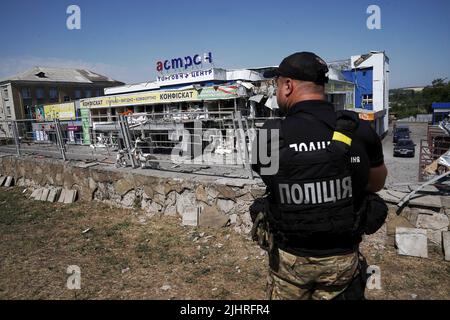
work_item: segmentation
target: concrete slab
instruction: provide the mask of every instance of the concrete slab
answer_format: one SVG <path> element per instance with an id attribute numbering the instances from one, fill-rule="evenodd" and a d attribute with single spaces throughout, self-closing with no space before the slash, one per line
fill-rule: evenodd
<path id="1" fill-rule="evenodd" d="M 47 201 L 48 196 L 50 191 L 50 189 L 46 188 L 44 188 L 41 195 L 40 201 Z"/>
<path id="2" fill-rule="evenodd" d="M 441 196 L 441 198 L 442 206 L 447 209 L 450 209 L 450 197 L 448 196 Z"/>
<path id="3" fill-rule="evenodd" d="M 31 197 L 34 199 L 32 200 L 40 200 L 42 195 L 43 189 L 44 188 L 40 188 L 36 189 L 33 193 Z"/>
<path id="4" fill-rule="evenodd" d="M 448 228 L 449 224 L 449 219 L 445 214 L 435 213 L 430 214 L 426 213 L 428 214 L 419 214 L 417 219 L 416 226 L 418 228 L 437 230 L 440 230 L 444 228 Z"/>
<path id="5" fill-rule="evenodd" d="M 58 201 L 60 203 L 64 203 L 66 195 L 66 193 L 67 189 L 62 189 L 60 193 L 60 195 Z"/>
<path id="6" fill-rule="evenodd" d="M 411 205 L 427 207 L 436 208 L 442 208 L 442 205 L 441 196 L 436 196 L 428 195 L 424 196 L 418 195 L 420 196 L 415 195 L 413 199 L 409 202 Z"/>
<path id="7" fill-rule="evenodd" d="M 412 199 L 408 203 L 408 204 L 416 206 L 436 208 L 441 208 L 442 204 L 441 197 L 436 195 L 436 196 L 429 195 L 415 194 Z M 385 189 L 378 192 L 378 195 L 383 198 L 387 202 L 396 204 L 404 197 L 409 193 L 387 190 Z"/>
<path id="8" fill-rule="evenodd" d="M 77 162 L 77 163 L 73 165 L 76 167 L 83 168 L 87 168 L 99 165 L 99 163 L 97 162 L 83 163 L 85 162 Z"/>
<path id="9" fill-rule="evenodd" d="M 442 246 L 442 233 L 447 231 L 447 228 L 439 230 L 435 230 L 427 229 L 427 236 L 429 241 L 434 244 L 440 247 Z"/>
<path id="10" fill-rule="evenodd" d="M 442 233 L 443 239 L 443 247 L 445 255 L 445 259 L 446 261 L 450 261 L 450 231 L 447 231 Z"/>
<path id="11" fill-rule="evenodd" d="M 5 183 L 4 181 L 4 185 L 5 187 L 9 187 L 13 186 L 14 182 L 14 181 L 13 177 L 9 176 L 6 179 Z"/>
<path id="12" fill-rule="evenodd" d="M 75 202 L 77 191 L 78 190 L 66 190 L 65 194 L 64 201 L 65 204 L 69 204 Z"/>
<path id="13" fill-rule="evenodd" d="M 59 199 L 60 191 L 61 193 L 61 188 L 52 188 L 48 196 L 47 201 L 54 203 L 55 202 Z"/>
<path id="14" fill-rule="evenodd" d="M 182 225 L 187 226 L 198 226 L 198 208 L 194 206 L 186 206 L 183 211 L 182 214 Z"/>
<path id="15" fill-rule="evenodd" d="M 1 187 L 4 183 L 7 177 L 3 176 L 1 176 L 0 179 L 0 185 Z"/>
<path id="16" fill-rule="evenodd" d="M 428 258 L 427 230 L 422 229 L 408 228 L 399 227 L 396 229 L 395 242 L 397 249 L 397 253 L 401 255 L 412 256 L 419 257 Z"/>
<path id="17" fill-rule="evenodd" d="M 35 189 L 30 196 L 31 197 L 29 198 L 34 200 L 37 194 L 39 189 Z"/>
<path id="18" fill-rule="evenodd" d="M 384 190 L 379 191 L 378 194 L 381 198 L 387 202 L 393 203 L 397 204 L 407 193 L 390 190 L 382 189 Z"/>

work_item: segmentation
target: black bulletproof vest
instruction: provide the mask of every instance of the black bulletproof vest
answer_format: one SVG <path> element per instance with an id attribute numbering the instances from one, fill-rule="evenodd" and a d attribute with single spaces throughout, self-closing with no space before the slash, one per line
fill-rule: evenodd
<path id="1" fill-rule="evenodd" d="M 280 148 L 280 167 L 278 172 L 272 179 L 271 201 L 269 219 L 276 241 L 281 248 L 286 247 L 297 248 L 306 247 L 329 248 L 344 240 L 353 238 L 358 227 L 359 219 L 354 208 L 353 183 L 352 179 L 353 169 L 350 163 L 349 146 L 339 140 L 339 136 L 323 149 L 312 152 L 297 152 L 289 146 L 299 139 L 291 135 L 283 129 L 283 122 L 279 121 L 279 125 L 281 141 Z M 349 111 L 337 112 L 337 128 L 341 123 L 342 115 L 349 115 Z M 305 117 L 314 117 L 309 114 L 304 114 Z M 331 133 L 335 130 L 328 125 Z M 355 131 L 346 133 L 347 137 Z"/>

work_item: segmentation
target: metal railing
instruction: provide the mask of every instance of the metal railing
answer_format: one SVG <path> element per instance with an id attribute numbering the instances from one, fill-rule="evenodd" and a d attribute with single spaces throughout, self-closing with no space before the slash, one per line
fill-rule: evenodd
<path id="1" fill-rule="evenodd" d="M 255 123 L 265 119 L 252 119 L 248 121 L 239 112 L 221 111 L 216 112 L 139 113 L 130 115 L 90 115 L 88 119 L 54 120 L 50 121 L 20 120 L 0 121 L 0 152 L 19 156 L 33 156 L 59 158 L 65 161 L 74 160 L 112 164 L 119 168 L 142 169 L 146 168 L 223 176 L 253 178 L 251 167 L 251 156 L 252 130 L 257 130 Z"/>

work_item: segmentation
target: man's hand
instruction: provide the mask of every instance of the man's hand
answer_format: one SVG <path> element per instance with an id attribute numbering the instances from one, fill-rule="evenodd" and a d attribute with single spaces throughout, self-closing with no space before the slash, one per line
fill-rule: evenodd
<path id="1" fill-rule="evenodd" d="M 383 165 L 373 168 L 371 168 L 369 172 L 369 180 L 367 188 L 368 191 L 373 192 L 377 192 L 381 190 L 384 187 L 388 171 L 384 163 Z"/>

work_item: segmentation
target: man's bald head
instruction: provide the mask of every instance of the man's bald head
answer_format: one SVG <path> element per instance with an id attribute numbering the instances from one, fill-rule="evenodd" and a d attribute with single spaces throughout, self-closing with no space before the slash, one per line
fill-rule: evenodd
<path id="1" fill-rule="evenodd" d="M 280 76 L 276 78 L 277 92 L 277 101 L 280 108 L 283 112 L 287 112 L 293 105 L 299 102 L 309 100 L 325 100 L 325 90 L 324 85 L 314 83 L 314 82 L 299 80 Z"/>

